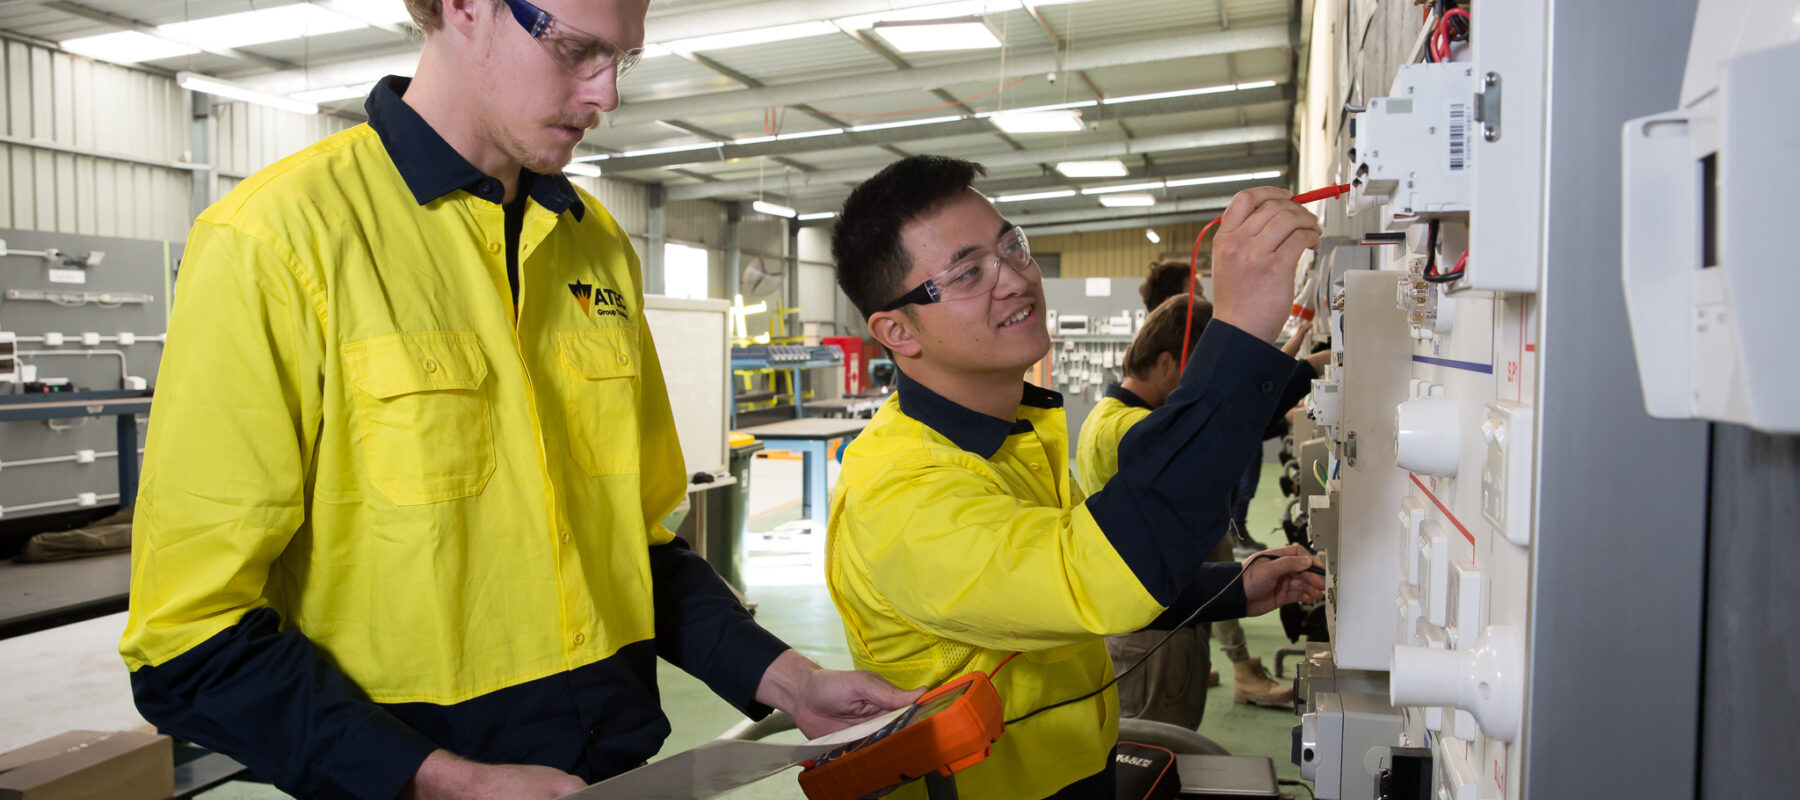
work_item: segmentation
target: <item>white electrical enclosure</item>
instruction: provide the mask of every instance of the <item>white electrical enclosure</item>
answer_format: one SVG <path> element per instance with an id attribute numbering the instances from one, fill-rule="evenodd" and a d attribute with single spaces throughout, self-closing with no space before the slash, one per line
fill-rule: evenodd
<path id="1" fill-rule="evenodd" d="M 1800 0 L 1702 0 L 1696 15 L 1679 110 L 1627 121 L 1623 131 L 1623 280 L 1647 412 L 1659 418 L 1697 418 L 1745 424 L 1770 433 L 1800 433 L 1800 374 L 1788 368 L 1781 333 L 1800 285 L 1792 244 L 1793 203 L 1785 194 L 1800 183 L 1800 113 L 1793 76 L 1800 75 Z"/>

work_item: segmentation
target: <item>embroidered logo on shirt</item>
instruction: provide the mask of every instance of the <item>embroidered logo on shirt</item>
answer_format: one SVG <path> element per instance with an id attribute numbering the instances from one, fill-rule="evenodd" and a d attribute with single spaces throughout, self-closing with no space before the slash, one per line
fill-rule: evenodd
<path id="1" fill-rule="evenodd" d="M 598 288 L 593 285 L 578 281 L 567 285 L 582 310 L 584 316 L 617 316 L 625 319 L 629 319 L 624 296 L 612 289 Z"/>

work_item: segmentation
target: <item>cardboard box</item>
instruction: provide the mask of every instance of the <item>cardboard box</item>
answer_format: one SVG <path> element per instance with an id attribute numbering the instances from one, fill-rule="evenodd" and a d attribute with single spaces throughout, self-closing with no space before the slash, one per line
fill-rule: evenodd
<path id="1" fill-rule="evenodd" d="M 173 794 L 173 749 L 170 737 L 135 731 L 119 732 L 71 731 L 0 755 L 0 800 L 163 800 Z"/>

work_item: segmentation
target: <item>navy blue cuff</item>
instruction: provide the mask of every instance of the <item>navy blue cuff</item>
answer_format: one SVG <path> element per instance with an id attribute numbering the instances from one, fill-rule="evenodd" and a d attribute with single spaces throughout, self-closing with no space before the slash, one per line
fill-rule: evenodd
<path id="1" fill-rule="evenodd" d="M 1204 605 L 1195 623 L 1204 623 L 1245 617 L 1247 610 L 1247 601 L 1242 580 L 1238 578 L 1243 564 L 1234 562 L 1210 562 L 1202 565 L 1198 578 L 1186 586 L 1173 604 L 1145 628 L 1152 630 L 1166 630 L 1179 626 Z"/>
<path id="2" fill-rule="evenodd" d="M 703 558 L 689 550 L 685 541 L 677 539 L 670 543 L 649 548 L 655 598 L 657 655 L 706 683 L 716 694 L 755 720 L 767 715 L 772 709 L 754 700 L 756 690 L 773 660 L 790 647 L 757 624 L 721 577 Z"/>
<path id="3" fill-rule="evenodd" d="M 141 667 L 130 675 L 134 699 L 142 716 L 164 732 L 230 756 L 291 795 L 387 799 L 396 796 L 436 744 L 374 704 L 340 671 L 316 654 L 310 642 L 298 631 L 282 631 L 279 614 L 265 607 L 248 613 L 237 623 L 162 665 Z"/>
<path id="4" fill-rule="evenodd" d="M 1177 388 L 1163 406 L 1132 427 L 1119 445 L 1119 472 L 1085 503 L 1107 538 L 1149 593 L 1164 607 L 1173 605 L 1225 532 L 1231 494 L 1260 445 L 1261 435 L 1293 373 L 1295 361 L 1272 345 L 1216 319 L 1206 327 Z"/>

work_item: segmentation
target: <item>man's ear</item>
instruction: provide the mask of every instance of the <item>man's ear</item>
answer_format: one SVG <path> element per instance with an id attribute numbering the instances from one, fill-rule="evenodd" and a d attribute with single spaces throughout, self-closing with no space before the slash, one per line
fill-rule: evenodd
<path id="1" fill-rule="evenodd" d="M 915 335 L 916 322 L 902 311 L 879 312 L 868 319 L 868 329 L 871 336 L 879 343 L 898 356 L 917 357 L 922 351 L 922 347 Z"/>
<path id="2" fill-rule="evenodd" d="M 1157 367 L 1160 373 L 1165 374 L 1179 374 L 1181 367 L 1179 358 L 1176 354 L 1165 351 L 1158 354 L 1157 361 Z"/>
<path id="3" fill-rule="evenodd" d="M 477 16 L 477 5 L 490 5 L 486 0 L 440 0 L 442 7 L 442 19 L 444 27 L 456 29 L 464 38 L 473 38 Z"/>

